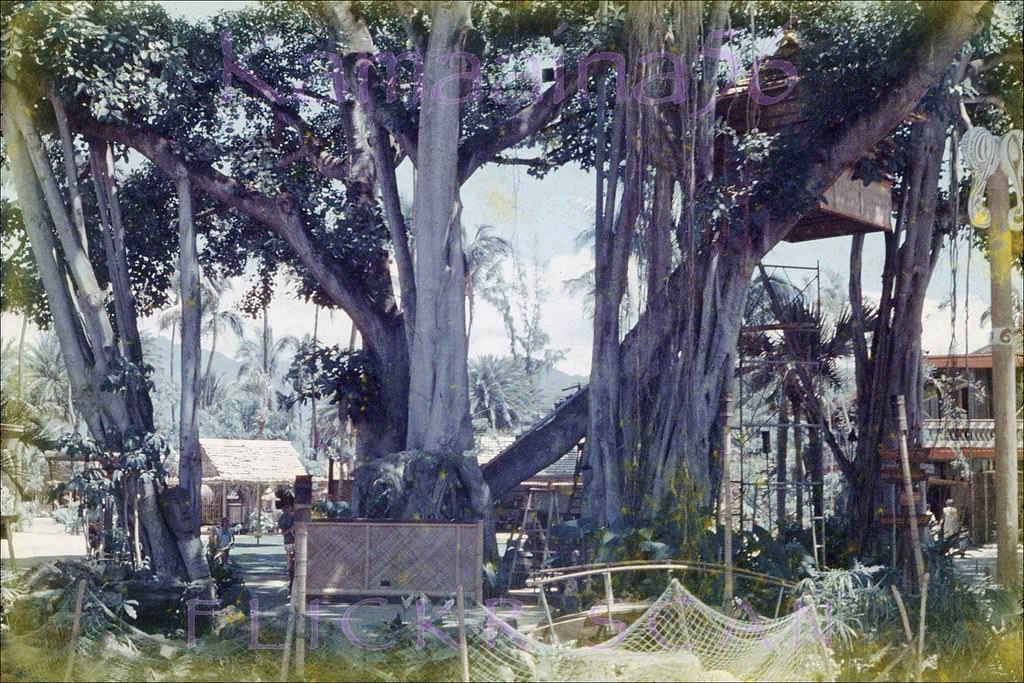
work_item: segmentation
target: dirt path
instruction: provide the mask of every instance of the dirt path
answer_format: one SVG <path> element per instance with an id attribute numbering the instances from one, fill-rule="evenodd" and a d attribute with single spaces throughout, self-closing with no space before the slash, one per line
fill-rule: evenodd
<path id="1" fill-rule="evenodd" d="M 80 558 L 86 556 L 87 548 L 84 533 L 75 535 L 67 533 L 63 525 L 49 517 L 35 517 L 27 523 L 25 531 L 13 533 L 12 541 L 15 567 L 20 571 L 42 563 L 60 559 Z M 4 569 L 13 569 L 9 551 L 8 541 L 4 540 L 0 544 L 0 559 Z"/>
<path id="2" fill-rule="evenodd" d="M 954 566 L 957 572 L 968 579 L 977 580 L 994 579 L 996 572 L 997 550 L 995 542 L 965 551 L 964 556 L 954 558 Z M 1024 545 L 1018 545 L 1018 566 L 1020 566 L 1024 555 Z"/>

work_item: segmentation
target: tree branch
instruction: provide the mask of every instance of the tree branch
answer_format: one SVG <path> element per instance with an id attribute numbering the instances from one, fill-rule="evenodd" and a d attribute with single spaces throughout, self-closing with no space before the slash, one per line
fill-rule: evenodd
<path id="1" fill-rule="evenodd" d="M 1024 56 L 1018 44 L 998 54 L 983 58 L 972 60 L 969 64 L 970 69 L 979 74 L 1001 65 L 1013 63 L 1021 63 Z"/>
<path id="2" fill-rule="evenodd" d="M 359 60 L 377 54 L 373 40 L 365 23 L 354 15 L 349 2 L 331 2 L 328 17 L 337 36 L 339 45 L 344 45 L 342 59 L 346 80 L 358 93 L 356 99 L 359 105 L 366 107 L 370 119 L 388 130 L 398 143 L 404 154 L 416 163 L 418 156 L 418 139 L 417 128 L 400 100 L 388 101 L 380 97 L 379 83 L 366 83 L 364 88 L 358 88 Z M 365 69 L 366 78 L 370 80 L 370 71 L 377 73 L 375 69 Z"/>
<path id="3" fill-rule="evenodd" d="M 490 162 L 498 165 L 519 166 L 525 166 L 533 168 L 553 168 L 558 165 L 545 157 L 522 158 L 508 157 L 499 155 L 492 158 Z"/>
<path id="4" fill-rule="evenodd" d="M 334 265 L 305 226 L 300 207 L 294 198 L 286 194 L 270 197 L 247 189 L 231 178 L 206 165 L 188 164 L 178 152 L 176 143 L 154 132 L 130 126 L 105 124 L 83 117 L 74 119 L 75 127 L 85 135 L 125 145 L 135 149 L 171 177 L 179 167 L 186 167 L 193 186 L 233 209 L 264 225 L 287 242 L 294 252 L 332 299 L 346 311 L 370 345 L 382 349 L 392 342 L 388 314 L 377 307 L 361 280 Z"/>
<path id="5" fill-rule="evenodd" d="M 806 178 L 803 187 L 815 196 L 819 195 L 832 184 L 841 172 L 867 154 L 875 144 L 896 127 L 915 107 L 930 87 L 941 79 L 963 44 L 973 35 L 978 25 L 975 16 L 985 3 L 981 0 L 967 2 L 947 2 L 934 14 L 941 16 L 928 38 L 918 45 L 912 57 L 912 64 L 904 81 L 891 87 L 869 111 L 859 117 L 837 135 L 830 135 L 819 156 L 809 161 L 806 170 L 793 172 L 793 176 Z M 765 253 L 783 239 L 800 217 L 792 214 L 780 219 L 772 216 L 773 210 L 777 210 L 773 203 L 757 211 L 765 227 Z"/>
<path id="6" fill-rule="evenodd" d="M 381 193 L 398 271 L 401 302 L 405 317 L 407 343 L 411 346 L 411 326 L 415 320 L 416 304 L 416 294 L 415 275 L 412 257 L 407 237 L 407 228 L 405 218 L 402 212 L 395 170 L 395 163 L 390 145 L 386 140 L 387 133 L 382 126 L 371 122 L 370 144 L 377 169 L 377 178 Z"/>
<path id="7" fill-rule="evenodd" d="M 481 166 L 502 151 L 511 148 L 542 129 L 558 116 L 567 102 L 575 95 L 579 88 L 578 65 L 565 74 L 565 85 L 564 92 L 559 92 L 559 88 L 553 85 L 547 89 L 538 101 L 523 108 L 502 122 L 488 126 L 463 141 L 459 150 L 459 179 L 462 184 Z M 607 64 L 602 64 L 601 68 L 607 68 Z"/>

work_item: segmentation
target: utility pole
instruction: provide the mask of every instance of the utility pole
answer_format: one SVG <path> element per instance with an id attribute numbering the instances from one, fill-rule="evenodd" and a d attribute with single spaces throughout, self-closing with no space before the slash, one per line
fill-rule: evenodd
<path id="1" fill-rule="evenodd" d="M 1020 231 L 1024 225 L 1021 183 L 1022 131 L 1013 130 L 1002 136 L 995 136 L 983 127 L 974 127 L 965 134 L 961 143 L 964 157 L 973 174 L 968 208 L 972 224 L 981 229 L 989 228 L 993 378 L 992 404 L 995 427 L 996 512 L 997 520 L 997 581 L 1010 590 L 1021 585 L 1021 566 L 1017 559 L 1018 529 L 1018 492 L 1016 428 L 1016 388 L 1015 371 L 1017 347 L 1013 322 L 1011 274 L 1012 251 L 1010 230 Z M 1011 210 L 1009 194 L 1011 182 L 1017 197 L 1017 206 Z M 986 209 L 982 187 L 986 187 L 989 207 Z"/>

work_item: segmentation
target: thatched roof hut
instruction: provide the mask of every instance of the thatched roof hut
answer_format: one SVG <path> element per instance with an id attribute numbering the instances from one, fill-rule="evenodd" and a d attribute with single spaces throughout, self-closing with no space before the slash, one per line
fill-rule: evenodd
<path id="1" fill-rule="evenodd" d="M 293 483 L 296 476 L 308 474 L 292 444 L 288 441 L 223 439 L 200 438 L 203 483 L 261 484 Z"/>
<path id="2" fill-rule="evenodd" d="M 228 517 L 232 522 L 249 526 L 252 513 L 259 509 L 265 490 L 274 486 L 292 484 L 296 476 L 308 474 L 292 444 L 287 441 L 200 438 L 203 485 L 203 523 L 214 523 L 221 517 Z"/>

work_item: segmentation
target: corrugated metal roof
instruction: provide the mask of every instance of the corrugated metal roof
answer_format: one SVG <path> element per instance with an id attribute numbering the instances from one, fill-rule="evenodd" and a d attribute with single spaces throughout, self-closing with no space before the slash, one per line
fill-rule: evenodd
<path id="1" fill-rule="evenodd" d="M 275 483 L 291 483 L 296 476 L 308 474 L 290 441 L 220 439 L 200 438 L 202 460 L 202 474 L 204 482 Z"/>

